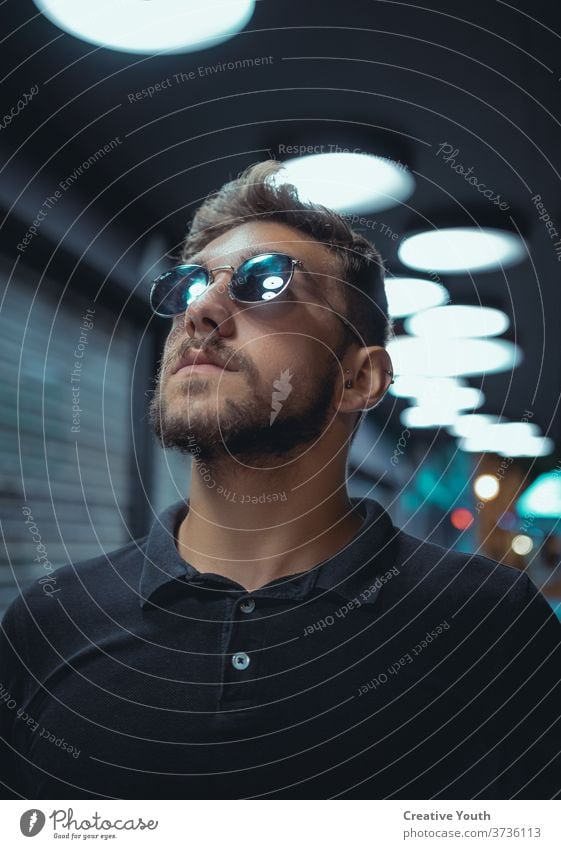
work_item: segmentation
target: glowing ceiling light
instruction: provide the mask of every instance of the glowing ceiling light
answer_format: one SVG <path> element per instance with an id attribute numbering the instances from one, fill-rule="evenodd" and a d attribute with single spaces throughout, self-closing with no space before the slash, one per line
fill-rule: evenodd
<path id="1" fill-rule="evenodd" d="M 457 419 L 459 414 L 457 409 L 446 405 L 441 406 L 435 405 L 422 405 L 409 407 L 402 411 L 400 418 L 401 422 L 408 428 L 437 428 L 452 425 Z"/>
<path id="2" fill-rule="evenodd" d="M 522 361 L 522 352 L 517 346 L 507 340 L 499 339 L 466 339 L 462 338 L 432 339 L 400 335 L 388 343 L 387 349 L 397 374 L 436 376 L 464 376 L 507 371 L 517 366 Z"/>
<path id="3" fill-rule="evenodd" d="M 454 436 L 467 438 L 475 435 L 487 425 L 498 423 L 502 420 L 499 416 L 484 414 L 470 414 L 460 416 L 456 423 L 448 431 Z"/>
<path id="4" fill-rule="evenodd" d="M 465 385 L 465 382 L 460 379 L 443 377 L 428 377 L 421 375 L 402 375 L 396 377 L 389 391 L 396 397 L 415 398 L 418 404 L 422 406 L 438 405 L 458 411 L 479 408 L 484 402 L 485 396 L 479 389 Z"/>
<path id="5" fill-rule="evenodd" d="M 482 337 L 495 336 L 504 332 L 509 326 L 509 320 L 506 314 L 500 310 L 494 308 L 464 305 L 449 305 L 425 310 L 421 313 L 410 317 L 405 323 L 405 330 L 409 333 L 417 336 L 458 337 Z"/>
<path id="6" fill-rule="evenodd" d="M 466 383 L 460 379 L 444 377 L 440 378 L 429 377 L 421 375 L 396 375 L 394 382 L 390 387 L 389 392 L 396 397 L 408 398 L 409 397 L 418 397 L 423 394 L 430 392 L 433 387 L 440 392 L 445 392 Z"/>
<path id="7" fill-rule="evenodd" d="M 555 447 L 554 442 L 550 437 L 537 436 L 531 436 L 498 449 L 495 453 L 505 457 L 533 457 L 546 456 L 552 453 Z"/>
<path id="8" fill-rule="evenodd" d="M 483 474 L 476 478 L 473 486 L 475 494 L 480 500 L 488 501 L 497 497 L 500 487 L 498 479 L 495 475 L 487 474 Z"/>
<path id="9" fill-rule="evenodd" d="M 524 517 L 539 517 L 550 518 L 558 520 L 561 515 L 561 467 L 559 469 L 542 474 L 522 493 L 516 505 L 518 513 Z"/>
<path id="10" fill-rule="evenodd" d="M 449 299 L 449 294 L 443 285 L 438 283 L 420 278 L 397 277 L 385 280 L 385 289 L 388 302 L 389 317 L 398 318 L 411 315 L 425 309 L 445 304 Z"/>
<path id="11" fill-rule="evenodd" d="M 519 237 L 507 231 L 497 229 L 463 228 L 459 227 L 427 231 L 413 235 L 403 240 L 398 251 L 398 257 L 403 264 L 412 268 L 423 271 L 438 271 L 453 274 L 461 274 L 491 270 L 511 265 L 521 261 L 526 255 L 526 246 Z"/>
<path id="12" fill-rule="evenodd" d="M 492 452 L 504 457 L 544 456 L 553 452 L 554 446 L 553 440 L 540 435 L 538 425 L 522 422 L 501 422 L 497 424 L 489 424 L 478 429 L 471 435 L 459 441 L 459 448 L 464 451 L 481 453 Z"/>
<path id="13" fill-rule="evenodd" d="M 534 546 L 532 539 L 528 536 L 524 534 L 518 534 L 512 539 L 511 546 L 512 550 L 517 554 L 521 556 L 526 556 L 531 552 Z"/>
<path id="14" fill-rule="evenodd" d="M 198 0 L 159 0 L 155 2 L 138 2 L 134 0 L 97 0 L 93 3 L 87 3 L 82 0 L 33 0 L 40 11 L 58 27 L 81 39 L 110 49 L 134 53 L 185 52 L 198 51 L 214 46 L 231 38 L 247 24 L 254 12 L 255 0 L 210 0 L 204 5 Z"/>
<path id="15" fill-rule="evenodd" d="M 381 157 L 359 153 L 327 153 L 314 155 L 307 155 L 283 162 L 284 168 L 271 179 L 275 184 L 290 183 L 295 185 L 302 200 L 321 204 L 344 213 L 376 212 L 396 205 L 410 196 L 414 190 L 415 182 L 409 171 L 390 160 Z"/>

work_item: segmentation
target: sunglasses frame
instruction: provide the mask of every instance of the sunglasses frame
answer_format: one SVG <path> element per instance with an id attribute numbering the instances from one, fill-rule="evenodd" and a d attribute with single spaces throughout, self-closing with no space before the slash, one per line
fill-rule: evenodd
<path id="1" fill-rule="evenodd" d="M 174 267 L 154 280 L 151 287 L 149 300 L 153 313 L 164 318 L 172 318 L 176 315 L 181 315 L 185 310 L 172 314 L 158 312 L 152 306 L 152 295 L 161 278 L 173 272 L 177 269 L 189 266 L 193 268 L 201 268 L 207 273 L 209 278 L 207 288 L 213 283 L 214 272 L 222 270 L 231 270 L 232 274 L 227 287 L 229 297 L 233 300 L 241 303 L 260 304 L 265 304 L 269 301 L 262 301 L 246 300 L 239 298 L 232 293 L 232 279 L 246 263 L 259 258 L 273 255 L 280 256 L 290 259 L 292 266 L 288 279 L 281 289 L 277 290 L 276 295 L 282 294 L 292 282 L 296 268 L 305 268 L 304 262 L 282 253 L 273 251 L 263 254 L 257 254 L 246 259 L 236 268 L 230 265 L 218 266 L 210 269 L 205 266 L 194 263 L 185 263 Z M 330 306 L 335 316 L 342 322 L 347 331 L 351 333 L 358 341 L 361 348 L 363 344 L 362 337 L 355 331 L 350 322 Z"/>
<path id="2" fill-rule="evenodd" d="M 176 266 L 158 277 L 153 281 L 150 293 L 150 304 L 152 304 L 152 295 L 161 278 L 183 267 L 200 268 L 208 275 L 207 289 L 214 281 L 214 272 L 222 270 L 231 270 L 232 274 L 227 287 L 229 297 L 233 300 L 242 303 L 247 303 L 256 304 L 260 301 L 248 300 L 240 298 L 233 294 L 233 278 L 237 275 L 239 271 L 246 263 L 263 257 L 274 256 L 278 256 L 286 258 L 290 260 L 292 265 L 288 279 L 281 289 L 277 290 L 275 297 L 283 293 L 288 287 L 292 281 L 296 267 L 303 268 L 305 264 L 300 260 L 279 252 L 269 252 L 262 254 L 257 254 L 244 260 L 237 268 L 230 265 L 224 265 L 211 268 L 195 263 L 186 263 Z M 160 317 L 171 318 L 175 315 L 179 315 L 187 310 L 172 314 L 158 312 L 152 307 L 153 312 Z"/>

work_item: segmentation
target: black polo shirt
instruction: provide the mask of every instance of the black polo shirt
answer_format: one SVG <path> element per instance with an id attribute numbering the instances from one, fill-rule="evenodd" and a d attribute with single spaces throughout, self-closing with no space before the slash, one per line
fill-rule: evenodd
<path id="1" fill-rule="evenodd" d="M 365 521 L 351 542 L 329 559 L 304 572 L 275 580 L 251 593 L 219 574 L 200 573 L 178 555 L 174 535 L 188 508 L 188 500 L 173 505 L 160 515 L 149 535 L 107 555 L 55 570 L 49 586 L 36 582 L 8 608 L 0 635 L 0 780 L 23 798 L 144 798 L 148 799 L 247 798 L 552 798 L 561 790 L 561 687 L 561 625 L 525 575 L 480 556 L 470 556 L 421 541 L 394 527 L 386 511 L 373 499 L 352 499 Z"/>

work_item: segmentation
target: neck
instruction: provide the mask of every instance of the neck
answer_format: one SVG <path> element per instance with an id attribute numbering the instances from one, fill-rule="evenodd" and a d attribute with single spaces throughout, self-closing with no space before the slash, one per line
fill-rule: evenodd
<path id="1" fill-rule="evenodd" d="M 177 544 L 180 556 L 201 572 L 211 572 L 229 577 L 250 591 L 282 576 L 304 571 L 332 556 L 356 534 L 364 518 L 353 508 L 346 490 L 346 458 L 344 452 L 334 452 L 329 462 L 319 463 L 313 448 L 297 460 L 273 469 L 250 469 L 229 455 L 207 462 L 193 462 L 189 510 L 178 531 Z"/>

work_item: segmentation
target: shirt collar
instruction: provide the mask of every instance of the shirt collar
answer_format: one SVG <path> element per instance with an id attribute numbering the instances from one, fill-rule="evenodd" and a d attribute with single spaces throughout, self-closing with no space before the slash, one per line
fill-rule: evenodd
<path id="1" fill-rule="evenodd" d="M 393 524 L 388 514 L 378 502 L 369 498 L 349 497 L 350 502 L 364 517 L 363 524 L 349 543 L 331 557 L 304 572 L 279 578 L 252 592 L 252 597 L 265 596 L 297 601 L 305 599 L 314 590 L 335 593 L 347 601 L 360 598 L 361 603 L 372 603 L 377 599 L 380 587 L 395 573 L 395 553 L 398 530 Z M 139 603 L 143 609 L 160 594 L 160 588 L 166 586 L 165 598 L 173 597 L 175 590 L 184 589 L 186 584 L 215 586 L 213 588 L 232 589 L 229 579 L 216 575 L 201 573 L 180 557 L 176 545 L 176 533 L 189 508 L 188 498 L 170 505 L 157 517 L 142 547 L 142 565 L 139 583 Z"/>

